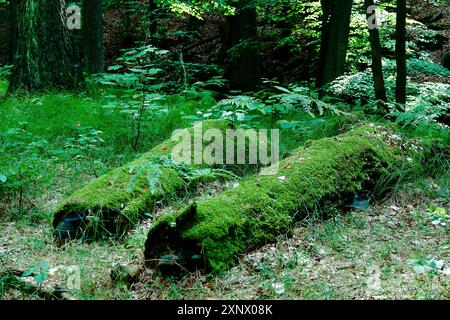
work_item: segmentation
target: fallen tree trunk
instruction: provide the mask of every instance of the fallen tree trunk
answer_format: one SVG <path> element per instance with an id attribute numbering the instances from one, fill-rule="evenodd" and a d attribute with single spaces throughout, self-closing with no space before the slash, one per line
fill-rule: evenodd
<path id="1" fill-rule="evenodd" d="M 312 142 L 309 146 L 295 150 L 289 157 L 281 161 L 278 174 L 269 176 L 258 175 L 243 180 L 237 188 L 228 190 L 213 198 L 194 203 L 181 210 L 173 212 L 159 219 L 149 232 L 144 251 L 147 267 L 167 267 L 171 270 L 180 268 L 190 270 L 201 268 L 220 273 L 236 262 L 239 255 L 274 241 L 278 235 L 289 234 L 297 221 L 316 211 L 322 212 L 331 207 L 342 206 L 359 191 L 370 189 L 379 176 L 386 172 L 386 168 L 399 160 L 397 149 L 382 141 L 382 132 L 371 126 L 362 126 L 344 134 Z"/>
<path id="2" fill-rule="evenodd" d="M 204 168 L 206 165 L 187 165 L 183 167 L 177 167 L 171 160 L 171 153 L 177 142 L 169 139 L 148 152 L 138 159 L 122 167 L 118 168 L 99 178 L 72 194 L 56 211 L 54 215 L 53 225 L 56 237 L 60 239 L 75 238 L 80 237 L 93 239 L 108 235 L 121 235 L 131 226 L 137 222 L 145 213 L 151 213 L 157 203 L 168 198 L 178 192 L 182 191 L 203 179 L 186 179 L 186 175 L 190 169 Z M 211 120 L 202 122 L 202 132 L 211 129 L 217 129 L 223 132 L 231 127 L 229 122 L 225 120 Z M 190 136 L 194 139 L 193 128 L 188 128 Z M 209 177 L 216 175 L 212 172 Z M 220 177 L 220 171 L 216 172 Z"/>

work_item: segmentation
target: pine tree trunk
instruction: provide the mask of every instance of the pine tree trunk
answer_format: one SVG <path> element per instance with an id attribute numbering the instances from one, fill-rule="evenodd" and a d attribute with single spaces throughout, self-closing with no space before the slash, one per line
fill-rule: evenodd
<path id="1" fill-rule="evenodd" d="M 8 91 L 12 92 L 18 89 L 33 90 L 38 90 L 46 88 L 60 88 L 71 89 L 77 87 L 81 79 L 78 66 L 73 62 L 75 55 L 67 36 L 66 21 L 63 13 L 64 1 L 60 0 L 49 1 L 45 0 L 23 0 L 17 2 L 17 47 L 14 56 L 14 67 L 9 86 Z"/>
<path id="2" fill-rule="evenodd" d="M 256 88 L 260 81 L 259 52 L 257 45 L 255 41 L 257 36 L 257 17 L 256 8 L 252 0 L 244 0 L 239 2 L 236 15 L 227 17 L 226 26 L 226 32 L 225 47 L 228 49 L 225 75 L 229 80 L 232 87 L 243 90 L 252 90 Z"/>
<path id="3" fill-rule="evenodd" d="M 318 76 L 316 80 L 317 87 L 321 87 L 344 74 L 349 34 L 350 30 L 350 23 L 352 4 L 353 0 L 321 0 L 323 13 L 322 40 Z"/>
<path id="4" fill-rule="evenodd" d="M 83 0 L 83 41 L 84 47 L 83 53 L 84 67 L 84 71 L 91 74 L 94 73 L 99 73 L 103 72 L 104 66 L 103 32 L 102 0 Z"/>
<path id="5" fill-rule="evenodd" d="M 372 61 L 372 71 L 374 84 L 375 96 L 376 100 L 384 102 L 382 105 L 386 109 L 385 104 L 387 101 L 382 65 L 381 47 L 380 38 L 379 34 L 378 27 L 369 25 L 369 40 L 371 45 Z M 365 7 L 367 14 L 368 19 L 371 17 L 372 13 L 368 12 L 368 8 L 375 5 L 374 0 L 365 0 Z M 376 25 L 379 22 L 374 21 Z"/>
<path id="6" fill-rule="evenodd" d="M 396 33 L 396 57 L 397 67 L 396 90 L 396 102 L 400 104 L 406 104 L 406 85 L 407 81 L 406 58 L 406 10 L 407 12 L 406 0 L 397 0 L 397 10 Z"/>

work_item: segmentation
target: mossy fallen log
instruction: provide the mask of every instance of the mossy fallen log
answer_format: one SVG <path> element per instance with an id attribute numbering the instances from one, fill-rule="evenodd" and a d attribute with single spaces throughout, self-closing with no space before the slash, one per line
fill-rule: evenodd
<path id="1" fill-rule="evenodd" d="M 186 180 L 186 170 L 204 168 L 206 165 L 188 165 L 184 167 L 177 167 L 170 163 L 172 150 L 178 142 L 170 138 L 143 155 L 138 159 L 119 168 L 113 170 L 107 174 L 95 180 L 66 199 L 57 209 L 54 215 L 53 226 L 57 238 L 96 238 L 111 234 L 116 236 L 122 234 L 132 225 L 139 221 L 143 214 L 152 212 L 156 203 L 192 186 L 197 180 Z M 229 121 L 223 120 L 210 120 L 202 122 L 202 132 L 211 129 L 217 129 L 223 132 L 231 127 Z M 194 140 L 193 127 L 186 129 Z"/>
<path id="2" fill-rule="evenodd" d="M 277 236 L 289 234 L 297 221 L 304 218 L 316 210 L 323 211 L 331 207 L 344 206 L 346 201 L 362 190 L 369 190 L 374 182 L 391 166 L 399 160 L 398 149 L 383 142 L 383 133 L 376 128 L 369 125 L 359 127 L 349 132 L 335 137 L 318 140 L 305 147 L 295 150 L 279 164 L 279 172 L 275 175 L 266 176 L 258 175 L 243 180 L 238 187 L 228 190 L 213 198 L 193 203 L 184 209 L 172 212 L 160 218 L 150 230 L 145 246 L 144 256 L 149 267 L 167 267 L 171 270 L 204 268 L 214 272 L 221 272 L 235 263 L 240 255 L 271 242 L 275 241 Z"/>

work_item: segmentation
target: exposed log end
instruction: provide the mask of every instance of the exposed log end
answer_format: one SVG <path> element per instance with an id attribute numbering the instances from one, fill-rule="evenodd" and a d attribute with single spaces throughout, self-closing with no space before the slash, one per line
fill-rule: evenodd
<path id="1" fill-rule="evenodd" d="M 145 214 L 151 214 L 157 202 L 168 200 L 172 196 L 186 189 L 186 182 L 178 169 L 163 165 L 159 165 L 161 161 L 170 159 L 172 150 L 177 143 L 170 138 L 148 152 L 138 159 L 122 167 L 118 168 L 95 180 L 83 188 L 75 192 L 58 207 L 54 214 L 53 226 L 55 230 L 55 236 L 60 239 L 82 238 L 98 238 L 107 235 L 119 236 L 125 232 Z M 212 128 L 224 131 L 230 128 L 228 120 L 210 120 L 202 122 L 202 130 L 205 131 Z M 193 137 L 193 128 L 187 128 L 191 135 Z M 200 166 L 191 165 L 196 168 Z"/>

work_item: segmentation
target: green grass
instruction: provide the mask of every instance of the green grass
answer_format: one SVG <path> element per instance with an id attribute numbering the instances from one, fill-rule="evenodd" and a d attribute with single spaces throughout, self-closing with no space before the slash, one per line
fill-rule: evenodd
<path id="1" fill-rule="evenodd" d="M 51 92 L 46 94 L 7 98 L 0 110 L 0 115 L 3 120 L 0 126 L 0 130 L 4 131 L 9 128 L 20 127 L 20 123 L 26 123 L 26 131 L 56 143 L 76 132 L 77 126 L 94 128 L 103 132 L 104 139 L 107 146 L 114 146 L 114 151 L 131 152 L 128 138 L 130 131 L 130 117 L 118 112 L 110 113 L 103 108 L 112 98 L 92 97 L 82 93 L 76 94 Z M 187 126 L 189 121 L 182 119 L 182 114 L 190 114 L 210 106 L 215 102 L 211 97 L 206 95 L 192 99 L 186 99 L 179 96 L 167 97 L 162 105 L 167 107 L 167 112 L 160 115 L 155 116 L 148 111 L 148 118 L 157 123 L 164 123 L 165 125 L 146 126 L 140 148 L 145 150 L 154 145 L 163 138 L 167 138 L 175 129 Z"/>
<path id="2" fill-rule="evenodd" d="M 63 196 L 98 176 L 135 158 L 161 141 L 170 137 L 173 130 L 190 125 L 190 121 L 183 118 L 184 114 L 191 114 L 211 106 L 216 101 L 208 94 L 185 98 L 181 96 L 167 96 L 160 103 L 164 111 L 157 114 L 148 111 L 144 114 L 142 130 L 137 150 L 133 149 L 131 144 L 132 128 L 130 115 L 118 112 L 111 112 L 103 107 L 113 100 L 123 100 L 119 93 L 115 96 L 107 92 L 97 92 L 94 96 L 83 93 L 63 93 L 49 92 L 47 93 L 6 97 L 0 104 L 0 174 L 7 178 L 6 185 L 0 184 L 3 202 L 0 206 L 0 216 L 6 212 L 21 213 L 25 210 L 32 215 L 34 211 L 50 211 L 48 207 L 35 207 L 32 202 L 46 196 L 55 197 L 55 192 Z"/>

